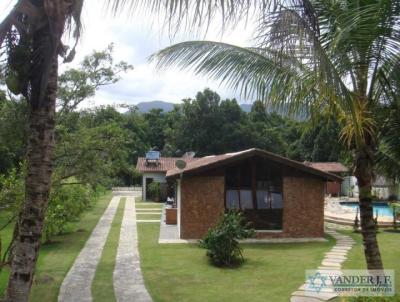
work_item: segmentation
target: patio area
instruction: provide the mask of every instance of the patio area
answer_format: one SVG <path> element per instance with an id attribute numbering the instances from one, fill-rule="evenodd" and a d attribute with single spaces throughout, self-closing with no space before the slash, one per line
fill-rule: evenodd
<path id="1" fill-rule="evenodd" d="M 355 208 L 351 208 L 343 205 L 340 203 L 357 203 L 359 198 L 339 197 L 326 197 L 325 200 L 324 212 L 325 222 L 332 222 L 347 225 L 353 225 L 357 212 Z M 393 217 L 390 216 L 378 215 L 378 220 L 379 226 L 384 227 L 391 227 L 393 224 Z M 374 210 L 374 217 L 376 216 L 376 212 Z M 360 219 L 360 215 L 358 212 L 358 219 Z"/>

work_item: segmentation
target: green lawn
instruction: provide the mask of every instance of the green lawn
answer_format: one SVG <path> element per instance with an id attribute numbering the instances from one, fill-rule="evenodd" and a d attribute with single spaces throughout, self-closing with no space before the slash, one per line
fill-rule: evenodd
<path id="1" fill-rule="evenodd" d="M 326 251 L 334 244 L 334 240 L 324 243 L 305 243 L 244 245 L 245 264 L 240 269 L 226 269 L 216 268 L 210 265 L 205 255 L 205 251 L 194 244 L 182 244 L 162 245 L 158 244 L 159 224 L 138 224 L 139 244 L 141 259 L 141 265 L 147 287 L 155 302 L 166 301 L 216 302 L 225 301 L 233 302 L 238 301 L 261 301 L 288 302 L 291 293 L 304 283 L 305 269 L 313 269 L 319 266 Z"/>
<path id="2" fill-rule="evenodd" d="M 161 214 L 141 214 L 137 212 L 136 214 L 136 218 L 139 220 L 160 220 L 161 216 Z"/>
<path id="3" fill-rule="evenodd" d="M 385 268 L 395 270 L 396 293 L 399 293 L 400 289 L 400 233 L 386 232 L 388 231 L 381 230 L 378 234 L 378 241 L 380 248 L 383 263 Z M 341 231 L 341 232 L 351 236 L 357 243 L 353 249 L 349 253 L 348 260 L 344 263 L 343 268 L 346 269 L 366 269 L 366 266 L 362 242 L 362 238 L 361 234 L 357 234 L 350 231 Z M 393 301 L 400 301 L 400 296 L 397 294 L 397 298 L 393 298 Z M 382 301 L 378 299 L 377 301 Z"/>
<path id="4" fill-rule="evenodd" d="M 107 240 L 102 253 L 101 259 L 97 267 L 95 277 L 92 286 L 92 293 L 94 301 L 99 301 L 110 302 L 115 301 L 115 298 L 113 284 L 113 274 L 117 252 L 120 234 L 120 230 L 125 206 L 126 198 L 122 198 L 113 221 Z"/>
<path id="5" fill-rule="evenodd" d="M 98 221 L 108 205 L 112 194 L 108 193 L 99 199 L 91 209 L 84 213 L 79 221 L 70 224 L 67 233 L 54 237 L 53 243 L 42 245 L 38 261 L 35 279 L 33 285 L 30 301 L 34 302 L 49 301 L 57 301 L 59 289 L 64 278 Z M 1 295 L 3 295 L 6 285 L 8 277 L 8 271 L 6 270 L 1 273 L 0 282 Z M 12 227 L 1 232 L 3 240 L 10 237 Z"/>
<path id="6" fill-rule="evenodd" d="M 164 204 L 164 203 L 148 201 L 144 202 L 141 198 L 136 198 L 136 208 L 162 208 Z"/>

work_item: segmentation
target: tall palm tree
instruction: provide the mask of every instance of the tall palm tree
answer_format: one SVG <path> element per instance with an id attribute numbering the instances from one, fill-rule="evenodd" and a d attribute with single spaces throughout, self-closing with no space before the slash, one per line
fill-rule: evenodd
<path id="1" fill-rule="evenodd" d="M 368 269 L 382 269 L 383 267 L 377 240 L 371 203 L 371 186 L 377 159 L 397 160 L 387 149 L 391 147 L 393 140 L 385 140 L 386 152 L 382 158 L 379 148 L 384 129 L 380 122 L 381 112 L 387 117 L 384 108 L 400 104 L 400 2 L 388 0 L 282 0 L 277 2 L 273 10 L 265 10 L 259 24 L 255 46 L 246 48 L 212 41 L 193 41 L 180 43 L 164 49 L 153 55 L 152 60 L 156 61 L 158 68 L 173 66 L 192 70 L 197 74 L 205 74 L 240 92 L 245 98 L 252 97 L 264 100 L 266 104 L 288 109 L 290 114 L 305 111 L 310 114 L 328 113 L 340 122 L 342 129 L 342 137 L 354 157 L 354 171 L 360 190 L 359 198 L 364 249 Z"/>
<path id="2" fill-rule="evenodd" d="M 8 88 L 15 94 L 22 94 L 30 104 L 29 120 L 29 132 L 27 157 L 28 169 L 25 192 L 25 202 L 20 212 L 15 231 L 15 240 L 13 246 L 11 270 L 6 297 L 6 301 L 27 301 L 32 281 L 39 250 L 45 212 L 47 206 L 51 183 L 54 142 L 55 110 L 55 103 L 57 94 L 58 60 L 59 55 L 65 56 L 68 49 L 60 42 L 65 30 L 73 27 L 73 35 L 78 39 L 80 31 L 80 22 L 79 18 L 83 1 L 20 0 L 0 25 L 0 45 L 6 60 L 5 76 Z M 75 51 L 71 50 L 69 60 Z"/>
<path id="3" fill-rule="evenodd" d="M 15 230 L 15 239 L 13 247 L 11 270 L 6 297 L 6 301 L 28 301 L 39 250 L 44 218 L 51 186 L 54 142 L 55 112 L 55 104 L 57 95 L 58 59 L 61 55 L 67 62 L 74 58 L 76 42 L 71 52 L 62 44 L 61 39 L 66 32 L 72 32 L 77 43 L 80 33 L 81 25 L 80 18 L 84 0 L 16 0 L 17 4 L 0 24 L 0 56 L 6 59 L 5 69 L 6 81 L 9 90 L 17 95 L 24 95 L 30 106 L 27 162 L 26 197 Z M 171 29 L 182 27 L 193 28 L 213 19 L 217 15 L 223 15 L 224 23 L 235 22 L 248 13 L 253 6 L 246 0 L 221 0 L 217 1 L 205 0 L 104 0 L 110 10 L 116 13 L 128 9 L 132 11 L 146 7 L 155 12 L 162 12 Z M 264 5 L 264 0 L 259 0 L 256 5 Z"/>

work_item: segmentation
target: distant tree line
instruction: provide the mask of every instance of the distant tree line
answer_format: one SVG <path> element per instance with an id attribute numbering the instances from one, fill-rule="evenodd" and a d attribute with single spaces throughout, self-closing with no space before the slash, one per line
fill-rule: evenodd
<path id="1" fill-rule="evenodd" d="M 261 101 L 254 101 L 250 112 L 243 111 L 235 99 L 221 99 L 217 93 L 206 88 L 194 98 L 184 99 L 169 112 L 158 109 L 153 109 L 146 113 L 141 113 L 133 106 L 123 113 L 110 106 L 100 106 L 79 111 L 66 105 L 74 101 L 60 100 L 60 107 L 56 129 L 57 143 L 55 155 L 55 177 L 59 182 L 75 176 L 81 182 L 92 184 L 113 185 L 128 185 L 138 181 L 138 175 L 134 168 L 138 157 L 143 156 L 147 150 L 154 149 L 161 151 L 163 156 L 182 156 L 185 152 L 194 151 L 197 157 L 236 151 L 252 148 L 259 148 L 300 161 L 341 161 L 345 163 L 349 156 L 339 141 L 340 130 L 336 121 L 328 118 L 312 121 L 302 121 L 285 117 L 275 112 L 268 112 Z M 26 150 L 26 128 L 24 122 L 27 111 L 24 101 L 7 98 L 4 94 L 0 107 L 0 121 L 2 125 L 0 129 L 0 173 L 5 174 L 23 162 Z M 65 92 L 66 98 L 71 98 L 70 94 Z"/>

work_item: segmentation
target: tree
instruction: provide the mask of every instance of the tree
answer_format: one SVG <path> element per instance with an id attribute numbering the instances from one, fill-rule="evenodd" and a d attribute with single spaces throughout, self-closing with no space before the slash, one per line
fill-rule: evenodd
<path id="1" fill-rule="evenodd" d="M 360 189 L 360 202 L 361 224 L 366 261 L 369 269 L 382 269 L 383 267 L 376 236 L 371 203 L 371 186 L 382 128 L 377 111 L 380 107 L 397 102 L 399 97 L 400 61 L 399 57 L 400 41 L 400 3 L 391 1 L 325 1 L 319 0 L 303 1 L 292 0 L 279 2 L 272 10 L 265 9 L 258 28 L 258 41 L 255 47 L 243 48 L 228 44 L 209 41 L 192 41 L 177 44 L 162 50 L 152 57 L 160 68 L 174 65 L 183 68 L 190 68 L 199 74 L 206 74 L 214 79 L 218 79 L 247 96 L 254 96 L 269 104 L 273 104 L 279 108 L 288 107 L 288 113 L 305 113 L 310 116 L 315 116 L 321 113 L 329 114 L 340 123 L 341 137 L 353 155 L 354 173 L 357 178 Z"/>
<path id="2" fill-rule="evenodd" d="M 79 19 L 83 1 L 34 1 L 20 0 L 0 25 L 0 46 L 4 46 L 7 61 L 5 74 L 8 89 L 17 95 L 22 94 L 29 102 L 29 123 L 27 157 L 26 197 L 25 202 L 20 213 L 17 225 L 18 233 L 15 244 L 6 299 L 8 301 L 27 301 L 33 278 L 34 270 L 39 250 L 45 212 L 47 205 L 51 186 L 52 164 L 54 144 L 55 104 L 57 93 L 58 59 L 59 54 L 66 56 L 66 47 L 62 44 L 61 39 L 68 24 L 74 27 L 73 35 L 78 39 L 81 25 Z M 68 56 L 74 54 L 73 49 Z"/>
<path id="3" fill-rule="evenodd" d="M 29 132 L 27 154 L 26 200 L 19 216 L 18 227 L 18 234 L 15 244 L 15 253 L 13 258 L 6 299 L 8 301 L 27 301 L 32 283 L 39 250 L 45 212 L 49 199 L 53 162 L 55 114 L 58 80 L 58 57 L 62 56 L 67 61 L 71 61 L 75 54 L 75 45 L 70 52 L 61 40 L 66 30 L 70 29 L 74 38 L 78 41 L 81 29 L 81 13 L 84 0 L 18 0 L 16 5 L 0 24 L 0 46 L 7 60 L 6 69 L 6 82 L 9 90 L 17 95 L 22 94 L 29 102 Z M 115 11 L 126 8 L 136 9 L 138 4 L 146 4 L 157 12 L 163 4 L 167 10 L 167 16 L 189 16 L 186 20 L 193 24 L 200 24 L 204 21 L 203 14 L 207 7 L 209 19 L 214 13 L 215 9 L 219 8 L 228 19 L 236 19 L 242 14 L 240 9 L 236 10 L 236 4 L 240 4 L 241 8 L 249 6 L 245 0 L 233 2 L 229 0 L 219 1 L 214 5 L 209 5 L 209 1 L 145 1 L 106 0 L 110 7 Z M 194 10 L 189 9 L 195 2 L 199 3 Z"/>

